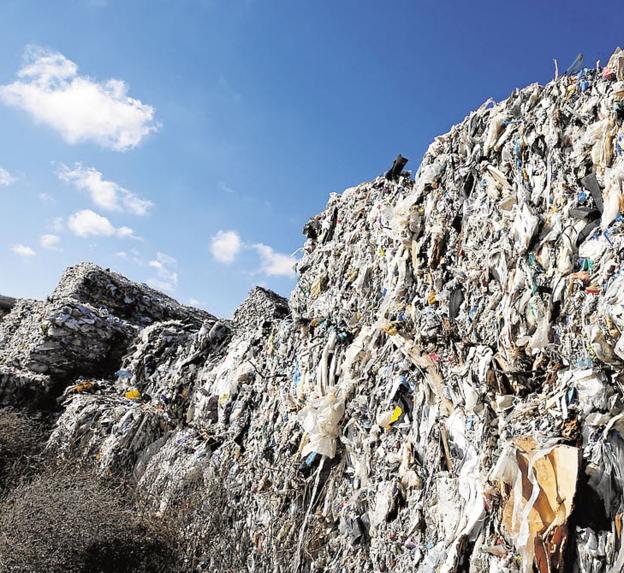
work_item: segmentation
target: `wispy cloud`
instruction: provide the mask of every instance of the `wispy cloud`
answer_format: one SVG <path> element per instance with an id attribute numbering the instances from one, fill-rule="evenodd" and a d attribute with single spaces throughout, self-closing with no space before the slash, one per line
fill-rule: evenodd
<path id="1" fill-rule="evenodd" d="M 157 276 L 148 280 L 148 283 L 155 288 L 169 292 L 173 292 L 177 286 L 178 282 L 177 265 L 177 261 L 175 258 L 158 251 L 155 259 L 149 261 L 148 266 L 155 270 Z"/>
<path id="2" fill-rule="evenodd" d="M 292 278 L 296 275 L 295 269 L 295 265 L 297 261 L 294 257 L 277 252 L 271 247 L 262 243 L 258 243 L 253 245 L 260 258 L 261 262 L 260 272 L 270 276 L 282 276 Z"/>
<path id="3" fill-rule="evenodd" d="M 210 250 L 213 256 L 217 261 L 228 264 L 233 262 L 236 258 L 241 250 L 242 244 L 239 234 L 235 231 L 226 231 L 220 230 L 211 238 L 210 245 Z"/>
<path id="4" fill-rule="evenodd" d="M 121 238 L 129 238 L 138 239 L 131 228 L 125 227 L 115 228 L 109 219 L 89 209 L 85 209 L 77 212 L 70 216 L 67 223 L 69 230 L 75 235 L 79 237 L 101 236 L 108 237 L 117 236 Z"/>
<path id="5" fill-rule="evenodd" d="M 122 226 L 117 229 L 116 233 L 118 237 L 123 238 L 127 238 L 135 240 L 142 241 L 143 239 L 135 234 L 134 230 L 131 228 L 126 226 Z"/>
<path id="6" fill-rule="evenodd" d="M 153 206 L 151 201 L 143 199 L 115 182 L 104 179 L 102 173 L 92 167 L 83 167 L 80 163 L 76 163 L 72 169 L 62 163 L 56 173 L 60 180 L 71 184 L 77 189 L 87 192 L 96 205 L 106 210 L 113 211 L 126 211 L 141 216 L 146 215 Z"/>
<path id="7" fill-rule="evenodd" d="M 99 82 L 78 73 L 78 66 L 62 54 L 35 46 L 28 46 L 25 51 L 23 67 L 18 71 L 16 82 L 0 86 L 0 100 L 6 104 L 23 110 L 30 114 L 36 122 L 44 124 L 56 130 L 70 145 L 87 141 L 93 142 L 105 148 L 122 151 L 135 147 L 147 136 L 158 129 L 154 108 L 128 95 L 128 88 L 124 81 L 115 79 Z"/>
<path id="8" fill-rule="evenodd" d="M 227 184 L 227 183 L 223 181 L 219 181 L 218 184 L 218 188 L 222 191 L 227 193 L 232 194 L 236 193 L 236 191 L 228 185 Z"/>
<path id="9" fill-rule="evenodd" d="M 61 251 L 60 246 L 61 239 L 58 235 L 50 234 L 45 234 L 40 237 L 40 245 L 45 249 L 57 251 Z"/>
<path id="10" fill-rule="evenodd" d="M 15 177 L 10 174 L 7 170 L 1 167 L 0 168 L 0 187 L 6 187 L 10 185 L 16 181 Z"/>
<path id="11" fill-rule="evenodd" d="M 49 222 L 48 227 L 49 229 L 55 233 L 59 233 L 63 231 L 65 227 L 65 225 L 64 221 L 62 217 L 56 217 Z"/>
<path id="12" fill-rule="evenodd" d="M 36 255 L 36 253 L 31 247 L 21 244 L 15 244 L 11 249 L 12 252 L 20 256 L 25 257 L 32 257 Z"/>

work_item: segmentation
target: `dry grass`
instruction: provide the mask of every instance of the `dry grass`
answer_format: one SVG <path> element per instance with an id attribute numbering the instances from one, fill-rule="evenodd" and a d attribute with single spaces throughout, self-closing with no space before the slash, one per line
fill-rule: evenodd
<path id="1" fill-rule="evenodd" d="M 0 411 L 0 573 L 125 573 L 173 573 L 184 570 L 179 550 L 178 533 L 170 522 L 148 517 L 140 510 L 133 484 L 120 478 L 104 480 L 77 463 L 58 463 L 43 453 L 51 425 L 31 414 L 3 407 Z"/>
<path id="2" fill-rule="evenodd" d="M 42 453 L 49 430 L 47 424 L 30 414 L 7 408 L 0 408 L 0 497 L 12 488 L 36 472 L 42 461 Z"/>
<path id="3" fill-rule="evenodd" d="M 131 487 L 121 481 L 103 480 L 96 477 L 89 471 L 75 466 L 64 465 L 50 468 L 36 476 L 30 483 L 23 483 L 10 491 L 0 503 L 0 572 L 88 573 L 163 572 L 182 571 L 176 534 L 172 527 L 159 520 L 146 518 L 138 511 L 134 493 Z"/>

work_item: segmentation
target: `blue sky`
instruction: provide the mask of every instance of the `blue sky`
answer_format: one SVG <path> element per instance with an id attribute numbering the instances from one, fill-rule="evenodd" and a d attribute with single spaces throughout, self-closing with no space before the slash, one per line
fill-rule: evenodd
<path id="1" fill-rule="evenodd" d="M 554 57 L 563 69 L 582 51 L 588 66 L 607 59 L 618 43 L 623 44 L 621 2 L 536 1 L 516 2 L 321 0 L 0 0 L 0 294 L 40 298 L 50 293 L 65 266 L 88 259 L 140 281 L 158 285 L 183 302 L 192 301 L 223 317 L 229 315 L 255 284 L 263 284 L 287 296 L 294 284 L 290 257 L 303 243 L 301 228 L 308 218 L 322 210 L 328 195 L 384 172 L 398 151 L 410 158 L 414 170 L 431 140 L 490 97 L 503 100 L 516 87 L 552 79 Z"/>

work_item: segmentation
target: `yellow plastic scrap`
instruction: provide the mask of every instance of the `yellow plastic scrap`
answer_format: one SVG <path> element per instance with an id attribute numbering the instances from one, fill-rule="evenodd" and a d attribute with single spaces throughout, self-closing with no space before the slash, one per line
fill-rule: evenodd
<path id="1" fill-rule="evenodd" d="M 141 394 L 139 390 L 137 388 L 133 388 L 129 390 L 123 395 L 128 399 L 133 400 L 138 400 L 141 398 Z"/>
<path id="2" fill-rule="evenodd" d="M 401 416 L 403 412 L 402 408 L 400 406 L 396 406 L 392 412 L 390 419 L 390 424 L 392 424 L 396 422 Z"/>
<path id="3" fill-rule="evenodd" d="M 390 430 L 393 424 L 397 422 L 403 413 L 401 406 L 397 406 L 391 411 L 387 411 L 380 414 L 377 419 L 377 424 L 382 427 L 386 430 Z"/>
<path id="4" fill-rule="evenodd" d="M 382 330 L 387 334 L 391 336 L 397 335 L 398 331 L 396 325 L 390 322 L 386 322 L 382 327 Z"/>
<path id="5" fill-rule="evenodd" d="M 427 297 L 427 302 L 429 305 L 433 305 L 436 301 L 437 299 L 435 291 L 430 291 Z"/>

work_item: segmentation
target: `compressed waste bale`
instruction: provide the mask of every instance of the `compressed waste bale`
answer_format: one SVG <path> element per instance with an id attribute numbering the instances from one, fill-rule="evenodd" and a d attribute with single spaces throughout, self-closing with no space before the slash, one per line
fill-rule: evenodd
<path id="1" fill-rule="evenodd" d="M 26 370 L 22 370 L 4 365 L 0 363 L 0 406 L 13 406 L 22 405 L 31 408 L 40 408 L 52 405 L 56 385 L 54 380 L 47 375 L 39 374 Z"/>
<path id="2" fill-rule="evenodd" d="M 0 295 L 0 321 L 7 314 L 8 314 L 15 304 L 17 299 Z"/>
<path id="3" fill-rule="evenodd" d="M 234 329 L 238 331 L 249 331 L 254 328 L 261 328 L 263 323 L 287 317 L 290 313 L 290 311 L 287 300 L 274 292 L 268 289 L 261 287 L 257 287 L 252 290 L 247 298 L 236 310 L 233 317 L 233 321 Z"/>
<path id="4" fill-rule="evenodd" d="M 71 298 L 50 303 L 24 300 L 18 302 L 10 313 L 0 325 L 0 364 L 47 375 L 56 379 L 65 379 L 79 373 L 86 375 L 108 372 L 118 364 L 130 341 L 136 333 L 136 327 L 90 305 L 76 302 Z"/>
<path id="5" fill-rule="evenodd" d="M 24 403 L 35 399 L 39 403 L 45 402 L 56 386 L 61 388 L 69 383 L 77 376 L 111 376 L 119 369 L 122 357 L 126 354 L 133 339 L 144 326 L 160 320 L 179 319 L 186 329 L 199 329 L 204 323 L 211 324 L 217 319 L 205 311 L 181 305 L 169 297 L 146 286 L 133 283 L 124 277 L 88 263 L 68 268 L 50 299 L 46 301 L 20 300 L 12 304 L 11 309 L 0 324 L 0 363 L 20 375 L 4 376 L 2 394 L 4 403 Z M 10 390 L 11 379 L 17 387 Z M 37 378 L 42 374 L 46 379 Z"/>
<path id="6" fill-rule="evenodd" d="M 210 413 L 203 424 L 218 420 L 219 399 L 224 403 L 226 394 L 238 392 L 238 386 L 254 379 L 257 375 L 250 364 L 241 364 L 239 359 L 249 348 L 251 343 L 263 340 L 273 321 L 283 318 L 288 311 L 287 301 L 271 291 L 259 287 L 253 290 L 246 301 L 235 311 L 233 323 L 227 321 L 205 320 L 200 330 L 178 321 L 161 322 L 144 328 L 134 340 L 117 373 L 115 383 L 89 380 L 81 381 L 65 390 L 66 408 L 50 441 L 50 445 L 67 451 L 72 450 L 87 459 L 96 455 L 98 466 L 106 471 L 130 465 L 128 459 L 134 449 L 127 444 L 150 443 L 156 439 L 153 428 L 171 428 L 192 419 L 196 408 L 206 408 Z M 208 373 L 221 390 L 220 399 L 217 387 L 211 395 L 204 389 L 198 390 L 196 382 Z M 112 420 L 123 414 L 125 422 L 111 431 Z M 140 411 L 141 423 L 133 424 L 129 420 L 136 420 Z M 215 371 L 212 366 L 219 364 L 219 369 Z M 228 348 L 233 342 L 234 352 Z M 222 360 L 227 352 L 229 360 Z"/>
<path id="7" fill-rule="evenodd" d="M 50 298 L 54 301 L 69 298 L 98 307 L 105 307 L 112 314 L 131 323 L 144 326 L 158 321 L 173 320 L 180 320 L 199 327 L 204 320 L 215 318 L 204 310 L 182 305 L 170 297 L 146 285 L 133 282 L 119 274 L 103 269 L 92 263 L 82 263 L 66 269 Z"/>
<path id="8" fill-rule="evenodd" d="M 131 467 L 143 450 L 162 436 L 171 426 L 163 414 L 145 405 L 106 390 L 106 384 L 102 384 L 103 391 L 91 394 L 92 389 L 77 389 L 64 414 L 58 422 L 48 442 L 48 447 L 70 458 L 77 457 L 84 461 L 95 460 L 102 466 L 113 472 L 119 473 Z"/>
<path id="9" fill-rule="evenodd" d="M 194 382 L 201 364 L 206 364 L 227 347 L 231 334 L 230 326 L 227 322 L 217 321 L 206 321 L 198 331 L 180 322 L 168 321 L 146 327 L 136 339 L 124 361 L 118 375 L 117 389 L 126 395 L 130 392 L 134 393 L 137 399 L 153 401 L 166 411 L 171 418 L 185 419 Z"/>

